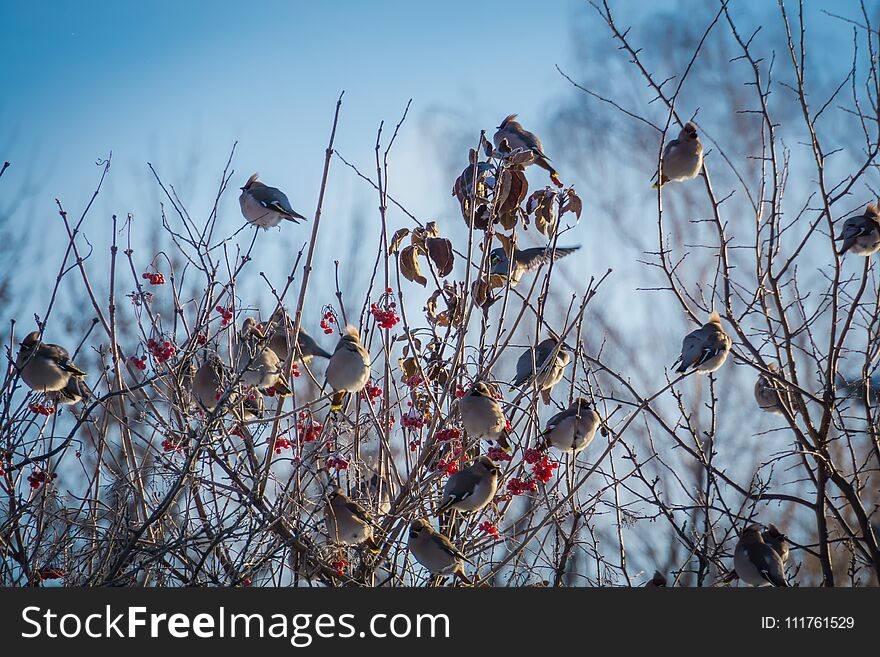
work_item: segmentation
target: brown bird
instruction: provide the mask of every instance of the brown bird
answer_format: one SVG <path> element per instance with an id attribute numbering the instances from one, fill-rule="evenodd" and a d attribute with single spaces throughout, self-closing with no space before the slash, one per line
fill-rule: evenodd
<path id="1" fill-rule="evenodd" d="M 675 364 L 681 364 L 676 371 L 682 373 L 690 369 L 702 372 L 714 372 L 722 366 L 726 359 L 732 344 L 730 337 L 723 331 L 719 314 L 713 312 L 709 317 L 708 322 L 698 329 L 688 334 L 683 340 L 681 355 Z"/>
<path id="2" fill-rule="evenodd" d="M 533 133 L 524 129 L 520 123 L 515 120 L 518 114 L 509 114 L 498 127 L 493 139 L 495 147 L 500 153 L 505 154 L 520 150 L 526 152 L 526 159 L 519 163 L 525 166 L 535 164 L 549 172 L 551 180 L 557 187 L 562 187 L 563 185 L 556 170 L 550 165 L 549 160 L 545 153 L 540 139 Z"/>

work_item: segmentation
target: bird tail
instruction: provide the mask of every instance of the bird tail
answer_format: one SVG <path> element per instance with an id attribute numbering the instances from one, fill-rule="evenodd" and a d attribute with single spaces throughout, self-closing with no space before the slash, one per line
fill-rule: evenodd
<path id="1" fill-rule="evenodd" d="M 331 400 L 331 404 L 330 411 L 337 411 L 342 409 L 345 398 L 346 392 L 344 391 L 340 391 L 338 392 L 334 392 L 333 396 Z"/>
<path id="2" fill-rule="evenodd" d="M 510 436 L 509 432 L 505 430 L 497 437 L 496 441 L 501 449 L 506 453 L 511 453 L 511 447 L 508 439 Z"/>
<path id="3" fill-rule="evenodd" d="M 381 546 L 372 535 L 363 544 L 371 554 L 377 554 L 381 552 Z"/>
<path id="4" fill-rule="evenodd" d="M 282 397 L 290 396 L 292 392 L 284 376 L 280 374 L 273 385 L 276 392 Z"/>
<path id="5" fill-rule="evenodd" d="M 59 363 L 59 367 L 63 370 L 72 374 L 77 377 L 84 377 L 88 374 L 78 368 L 71 362 L 63 362 Z"/>
<path id="6" fill-rule="evenodd" d="M 306 217 L 294 211 L 293 211 L 282 216 L 286 219 L 295 223 L 298 223 L 297 219 L 300 219 L 304 221 L 308 221 L 307 217 Z"/>

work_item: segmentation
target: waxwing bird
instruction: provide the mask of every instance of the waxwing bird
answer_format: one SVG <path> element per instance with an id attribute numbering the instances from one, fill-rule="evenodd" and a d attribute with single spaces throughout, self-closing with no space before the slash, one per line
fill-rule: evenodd
<path id="1" fill-rule="evenodd" d="M 558 188 L 563 186 L 556 171 L 550 164 L 539 138 L 533 133 L 524 129 L 520 123 L 516 120 L 517 114 L 512 114 L 507 116 L 497 128 L 493 141 L 496 149 L 503 154 L 519 150 L 525 151 L 528 155 L 527 159 L 520 163 L 525 166 L 535 164 L 549 172 L 551 180 Z"/>
<path id="2" fill-rule="evenodd" d="M 231 405 L 230 412 L 239 420 L 245 422 L 262 419 L 265 412 L 265 402 L 263 397 L 257 389 L 251 389 L 235 396 L 235 403 Z"/>
<path id="3" fill-rule="evenodd" d="M 379 552 L 379 547 L 373 537 L 373 520 L 364 507 L 348 498 L 338 486 L 329 493 L 324 509 L 326 527 L 331 540 L 335 543 L 342 545 L 364 545 L 372 551 Z"/>
<path id="4" fill-rule="evenodd" d="M 291 206 L 287 196 L 277 188 L 268 186 L 257 180 L 258 174 L 254 173 L 241 189 L 239 200 L 242 213 L 248 222 L 254 225 L 265 229 L 276 226 L 284 219 L 298 223 L 297 219 L 307 220 L 304 216 L 294 211 Z"/>
<path id="5" fill-rule="evenodd" d="M 782 557 L 769 545 L 763 539 L 760 525 L 754 524 L 744 529 L 736 546 L 734 557 L 734 567 L 739 578 L 751 586 L 758 587 L 766 586 L 787 587 L 784 571 Z"/>
<path id="6" fill-rule="evenodd" d="M 369 353 L 361 346 L 358 330 L 349 324 L 344 330 L 329 361 L 326 371 L 326 380 L 335 393 L 331 405 L 331 410 L 338 410 L 342 408 L 343 399 L 346 393 L 355 394 L 365 387 L 371 376 L 371 361 Z"/>
<path id="7" fill-rule="evenodd" d="M 848 251 L 860 256 L 869 256 L 880 250 L 880 209 L 874 204 L 868 204 L 865 211 L 862 215 L 851 217 L 845 220 L 841 233 L 835 240 L 843 242 L 838 255 L 842 255 Z"/>
<path id="8" fill-rule="evenodd" d="M 644 587 L 648 588 L 663 587 L 667 587 L 668 583 L 666 575 L 657 570 L 655 570 L 653 577 L 645 583 Z"/>
<path id="9" fill-rule="evenodd" d="M 551 401 L 551 392 L 554 386 L 562 380 L 566 368 L 571 360 L 571 348 L 563 343 L 557 351 L 559 341 L 558 336 L 551 336 L 538 343 L 537 349 L 530 347 L 517 360 L 516 376 L 512 385 L 520 386 L 531 380 L 537 367 L 538 376 L 534 384 L 541 393 L 542 399 L 545 405 L 549 405 Z"/>
<path id="10" fill-rule="evenodd" d="M 238 342 L 234 345 L 236 369 L 240 378 L 240 382 L 247 387 L 255 387 L 262 391 L 271 387 L 283 397 L 291 393 L 282 371 L 282 363 L 277 355 L 269 348 L 267 339 L 261 328 L 253 317 L 248 317 L 243 321 L 238 338 Z"/>
<path id="11" fill-rule="evenodd" d="M 469 437 L 474 438 L 483 438 L 487 440 L 496 442 L 505 451 L 511 451 L 508 439 L 507 422 L 500 404 L 486 383 L 478 381 L 472 387 L 468 393 L 458 401 L 463 425 Z"/>
<path id="12" fill-rule="evenodd" d="M 192 392 L 195 399 L 204 409 L 210 412 L 216 407 L 219 396 L 224 390 L 226 375 L 225 368 L 217 355 L 212 353 L 208 355 L 196 371 L 192 380 Z"/>
<path id="13" fill-rule="evenodd" d="M 16 360 L 16 366 L 24 382 L 33 390 L 37 392 L 51 392 L 63 390 L 71 377 L 83 377 L 87 374 L 76 367 L 71 360 L 69 352 L 59 345 L 40 342 L 40 334 L 37 330 L 29 334 L 22 340 Z"/>
<path id="14" fill-rule="evenodd" d="M 560 259 L 578 250 L 581 246 L 558 247 L 554 250 L 550 247 L 537 247 L 521 250 L 514 248 L 514 255 L 512 265 L 504 247 L 494 248 L 490 253 L 489 259 L 491 267 L 490 273 L 508 279 L 511 287 L 516 286 L 524 274 L 535 271 L 542 265 L 551 261 Z"/>
<path id="15" fill-rule="evenodd" d="M 497 488 L 500 471 L 494 462 L 487 456 L 480 456 L 468 467 L 451 475 L 445 484 L 441 501 L 437 511 L 437 516 L 448 509 L 456 509 L 463 512 L 479 511 L 493 500 Z"/>
<path id="16" fill-rule="evenodd" d="M 784 415 L 784 409 L 788 406 L 794 414 L 793 406 L 783 400 L 783 396 L 788 396 L 780 390 L 781 384 L 766 374 L 760 373 L 754 387 L 754 397 L 759 407 L 766 412 L 778 415 Z M 769 363 L 768 368 L 771 372 L 775 372 L 776 368 L 773 363 Z"/>
<path id="17" fill-rule="evenodd" d="M 471 563 L 451 542 L 448 538 L 434 530 L 427 521 L 419 519 L 413 521 L 410 528 L 408 545 L 411 552 L 417 561 L 427 568 L 432 575 L 439 576 L 454 575 L 469 585 L 473 583 L 464 573 L 464 562 Z"/>
<path id="18" fill-rule="evenodd" d="M 269 346 L 276 354 L 282 362 L 287 360 L 290 350 L 290 341 L 293 336 L 294 326 L 284 311 L 280 309 L 271 315 L 270 324 L 271 328 Z M 329 359 L 331 354 L 319 346 L 315 339 L 301 326 L 299 332 L 297 341 L 299 349 L 293 362 L 301 360 L 306 363 L 310 362 L 314 357 Z"/>
<path id="19" fill-rule="evenodd" d="M 731 348 L 732 342 L 722 328 L 720 316 L 714 312 L 709 317 L 708 322 L 698 329 L 690 333 L 684 338 L 680 358 L 672 365 L 679 364 L 677 372 L 683 373 L 690 369 L 702 372 L 713 372 L 719 369 L 725 361 Z"/>
<path id="20" fill-rule="evenodd" d="M 762 533 L 762 537 L 765 543 L 771 547 L 779 556 L 784 565 L 789 557 L 790 547 L 788 541 L 788 537 L 772 523 L 768 523 L 767 527 Z"/>
<path id="21" fill-rule="evenodd" d="M 684 126 L 676 139 L 671 140 L 664 149 L 661 164 L 662 173 L 659 182 L 652 185 L 655 189 L 671 181 L 682 181 L 694 178 L 698 175 L 702 167 L 703 159 L 703 147 L 698 135 L 696 125 L 689 121 Z"/>
<path id="22" fill-rule="evenodd" d="M 545 446 L 553 447 L 562 451 L 575 454 L 589 446 L 601 424 L 601 419 L 596 411 L 591 408 L 589 402 L 584 398 L 577 398 L 567 409 L 553 416 L 548 422 L 547 427 L 543 435 Z"/>

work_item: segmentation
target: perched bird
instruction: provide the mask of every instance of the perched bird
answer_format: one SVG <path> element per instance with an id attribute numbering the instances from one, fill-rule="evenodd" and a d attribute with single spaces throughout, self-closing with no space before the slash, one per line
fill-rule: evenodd
<path id="1" fill-rule="evenodd" d="M 283 309 L 278 309 L 272 316 L 270 320 L 269 346 L 276 354 L 282 362 L 287 360 L 290 349 L 290 340 L 293 336 L 294 326 Z M 315 357 L 330 359 L 331 354 L 319 346 L 313 337 L 301 326 L 299 332 L 297 341 L 299 349 L 293 362 L 301 360 L 307 363 Z"/>
<path id="2" fill-rule="evenodd" d="M 291 206 L 287 196 L 277 188 L 268 186 L 257 180 L 258 174 L 254 173 L 241 189 L 239 200 L 242 213 L 248 222 L 254 225 L 265 229 L 276 226 L 284 219 L 298 223 L 297 219 L 307 220 L 304 216 L 294 211 Z"/>
<path id="3" fill-rule="evenodd" d="M 780 389 L 781 384 L 777 382 L 767 374 L 760 373 L 754 387 L 754 397 L 759 407 L 766 412 L 780 415 L 784 415 L 784 408 L 788 407 L 793 412 L 795 411 L 790 403 L 786 403 L 783 399 L 784 394 Z M 776 368 L 773 363 L 769 363 L 768 368 L 771 372 L 775 372 Z"/>
<path id="4" fill-rule="evenodd" d="M 230 408 L 231 413 L 240 421 L 250 421 L 262 419 L 265 412 L 265 402 L 263 397 L 257 389 L 242 392 L 235 397 L 234 402 Z"/>
<path id="5" fill-rule="evenodd" d="M 90 388 L 81 377 L 71 376 L 65 386 L 54 394 L 54 398 L 57 404 L 66 405 L 73 405 L 81 401 L 90 399 L 92 395 Z"/>
<path id="6" fill-rule="evenodd" d="M 668 587 L 667 576 L 656 569 L 652 578 L 645 583 L 644 587 L 648 588 L 663 587 Z"/>
<path id="7" fill-rule="evenodd" d="M 764 586 L 787 587 L 783 566 L 783 561 L 779 554 L 763 540 L 760 524 L 752 524 L 744 529 L 736 546 L 734 556 L 734 567 L 739 578 L 751 586 L 759 587 Z"/>
<path id="8" fill-rule="evenodd" d="M 464 575 L 464 562 L 471 563 L 451 542 L 447 537 L 442 535 L 432 528 L 427 521 L 418 519 L 413 521 L 410 528 L 408 545 L 411 552 L 417 561 L 427 568 L 434 575 L 440 576 L 451 575 L 458 577 L 468 585 L 472 584 L 471 580 Z"/>
<path id="9" fill-rule="evenodd" d="M 469 392 L 458 401 L 463 425 L 469 437 L 474 438 L 483 438 L 487 440 L 496 442 L 505 451 L 510 451 L 510 446 L 508 440 L 507 421 L 502 410 L 501 406 L 486 383 L 479 381 L 474 384 Z"/>
<path id="10" fill-rule="evenodd" d="M 86 376 L 85 372 L 76 367 L 71 360 L 69 352 L 59 345 L 40 342 L 40 334 L 37 330 L 29 334 L 22 340 L 16 360 L 16 366 L 24 382 L 33 390 L 37 392 L 52 392 L 62 390 L 68 383 L 72 376 L 78 378 Z"/>
<path id="11" fill-rule="evenodd" d="M 269 348 L 267 339 L 261 328 L 253 317 L 249 317 L 244 320 L 238 336 L 238 341 L 235 345 L 235 366 L 240 378 L 240 382 L 247 387 L 255 387 L 262 391 L 273 387 L 282 397 L 291 394 L 282 371 L 282 363 L 277 355 Z"/>
<path id="12" fill-rule="evenodd" d="M 788 537 L 776 527 L 773 523 L 769 523 L 766 528 L 762 533 L 762 537 L 765 543 L 771 547 L 780 557 L 784 565 L 787 560 L 789 555 L 790 549 L 788 542 Z"/>
<path id="13" fill-rule="evenodd" d="M 497 128 L 493 141 L 496 149 L 503 154 L 519 150 L 524 150 L 528 157 L 520 163 L 525 166 L 535 164 L 549 172 L 552 182 L 559 187 L 563 186 L 556 170 L 549 164 L 549 159 L 544 152 L 540 139 L 533 133 L 524 129 L 516 120 L 517 114 L 512 114 L 507 116 Z"/>
<path id="14" fill-rule="evenodd" d="M 545 445 L 567 452 L 575 454 L 589 446 L 595 436 L 597 430 L 601 424 L 600 416 L 590 406 L 588 400 L 582 397 L 574 400 L 568 409 L 553 416 L 549 421 L 543 435 Z"/>
<path id="15" fill-rule="evenodd" d="M 331 540 L 335 543 L 343 545 L 364 545 L 372 551 L 379 552 L 379 545 L 374 541 L 373 532 L 373 520 L 369 513 L 359 504 L 351 500 L 343 493 L 342 489 L 337 487 L 329 493 L 324 509 L 326 527 Z"/>
<path id="16" fill-rule="evenodd" d="M 349 324 L 344 330 L 329 361 L 326 371 L 326 380 L 335 393 L 331 405 L 331 410 L 340 410 L 346 393 L 357 393 L 365 387 L 371 375 L 371 361 L 369 353 L 361 346 L 359 334 L 356 328 Z"/>
<path id="17" fill-rule="evenodd" d="M 691 368 L 701 372 L 713 372 L 719 369 L 725 361 L 732 345 L 732 341 L 722 328 L 720 317 L 716 312 L 710 314 L 708 322 L 698 329 L 690 333 L 684 338 L 680 358 L 672 365 L 679 364 L 677 372 L 682 373 Z"/>
<path id="18" fill-rule="evenodd" d="M 437 511 L 437 516 L 449 509 L 456 509 L 463 512 L 477 511 L 483 508 L 493 500 L 497 488 L 500 471 L 494 462 L 487 456 L 480 456 L 468 467 L 451 475 L 445 484 L 441 501 Z"/>
<path id="19" fill-rule="evenodd" d="M 559 343 L 558 336 L 553 335 L 537 344 L 537 349 L 530 347 L 517 360 L 516 375 L 513 385 L 520 386 L 531 380 L 537 367 L 538 376 L 535 385 L 540 392 L 545 405 L 549 405 L 551 401 L 551 392 L 554 386 L 562 380 L 565 369 L 571 361 L 570 346 L 563 344 L 556 350 Z M 552 355 L 553 361 L 549 362 Z"/>
<path id="20" fill-rule="evenodd" d="M 524 274 L 537 270 L 540 266 L 553 260 L 557 260 L 575 252 L 581 246 L 558 247 L 554 250 L 550 247 L 537 247 L 521 250 L 514 248 L 514 255 L 512 265 L 504 247 L 494 248 L 490 253 L 489 259 L 491 267 L 490 274 L 497 275 L 509 280 L 511 287 L 516 286 Z"/>
<path id="21" fill-rule="evenodd" d="M 659 183 L 652 185 L 655 189 L 671 181 L 682 181 L 694 178 L 698 175 L 702 167 L 703 159 L 703 147 L 698 135 L 696 125 L 689 121 L 684 126 L 676 139 L 671 140 L 664 149 L 661 164 L 661 175 Z"/>
<path id="22" fill-rule="evenodd" d="M 205 360 L 197 369 L 192 379 L 192 392 L 195 399 L 206 411 L 212 411 L 217 405 L 218 397 L 225 387 L 226 374 L 224 366 L 216 354 L 211 353 L 206 356 Z"/>
<path id="23" fill-rule="evenodd" d="M 838 253 L 842 255 L 848 251 L 860 256 L 869 256 L 880 251 L 880 209 L 874 204 L 868 204 L 863 214 L 851 217 L 845 220 L 842 230 L 836 241 L 844 241 Z"/>

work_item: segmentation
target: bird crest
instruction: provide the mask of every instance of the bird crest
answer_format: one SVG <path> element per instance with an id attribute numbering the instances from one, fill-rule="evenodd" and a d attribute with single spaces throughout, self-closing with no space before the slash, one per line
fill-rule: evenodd
<path id="1" fill-rule="evenodd" d="M 498 129 L 502 129 L 508 126 L 510 123 L 515 122 L 515 118 L 519 115 L 514 113 L 515 114 L 510 114 L 506 116 L 498 127 Z"/>
<path id="2" fill-rule="evenodd" d="M 253 173 L 248 179 L 246 183 L 241 189 L 247 190 L 256 183 L 257 183 L 258 173 Z"/>

